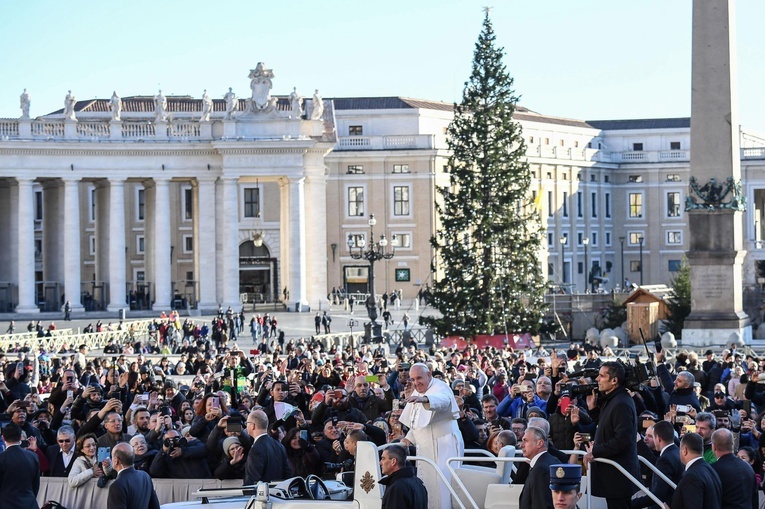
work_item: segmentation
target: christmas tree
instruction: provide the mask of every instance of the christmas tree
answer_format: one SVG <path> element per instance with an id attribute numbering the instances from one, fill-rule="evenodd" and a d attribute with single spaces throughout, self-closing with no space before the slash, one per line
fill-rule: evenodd
<path id="1" fill-rule="evenodd" d="M 475 49 L 471 75 L 465 86 L 461 103 L 455 106 L 454 119 L 448 129 L 448 144 L 451 154 L 448 165 L 449 185 L 438 189 L 437 208 L 441 224 L 431 241 L 436 254 L 431 268 L 437 276 L 428 295 L 429 303 L 441 312 L 441 317 L 422 317 L 420 321 L 442 335 L 459 335 L 470 337 L 477 334 L 538 332 L 543 317 L 545 284 L 539 261 L 541 227 L 536 206 L 530 192 L 531 173 L 525 157 L 526 149 L 520 125 L 512 119 L 518 99 L 513 88 L 513 80 L 502 62 L 504 50 L 495 46 L 495 34 L 487 11 Z"/>

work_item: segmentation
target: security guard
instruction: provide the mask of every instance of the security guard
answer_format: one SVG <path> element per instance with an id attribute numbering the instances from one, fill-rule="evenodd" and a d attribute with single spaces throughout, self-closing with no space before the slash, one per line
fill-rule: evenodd
<path id="1" fill-rule="evenodd" d="M 581 496 L 580 484 L 582 475 L 582 466 L 575 464 L 556 464 L 550 466 L 550 488 L 552 492 L 553 505 L 555 509 L 576 509 Z"/>

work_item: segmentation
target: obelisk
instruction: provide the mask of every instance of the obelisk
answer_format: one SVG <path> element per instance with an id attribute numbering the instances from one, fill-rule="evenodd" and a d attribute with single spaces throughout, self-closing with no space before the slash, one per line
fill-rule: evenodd
<path id="1" fill-rule="evenodd" d="M 682 335 L 683 345 L 727 344 L 739 338 L 749 343 L 752 336 L 749 318 L 743 310 L 742 281 L 742 263 L 746 253 L 743 248 L 743 215 L 746 205 L 740 189 L 740 160 L 736 81 L 734 11 L 735 0 L 694 0 L 692 28 L 692 82 L 690 182 L 686 202 L 690 235 L 688 257 L 691 276 L 691 313 L 686 320 Z"/>

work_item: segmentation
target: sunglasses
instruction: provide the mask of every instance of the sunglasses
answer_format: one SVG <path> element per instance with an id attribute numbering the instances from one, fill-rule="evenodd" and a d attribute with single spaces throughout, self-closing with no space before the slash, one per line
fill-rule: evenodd
<path id="1" fill-rule="evenodd" d="M 60 443 L 69 443 L 73 440 L 69 439 L 58 439 L 57 442 Z"/>

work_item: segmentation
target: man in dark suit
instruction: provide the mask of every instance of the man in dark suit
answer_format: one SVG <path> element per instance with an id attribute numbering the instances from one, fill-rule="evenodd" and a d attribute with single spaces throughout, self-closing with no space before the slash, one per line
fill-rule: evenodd
<path id="1" fill-rule="evenodd" d="M 722 490 L 720 478 L 708 463 L 703 460 L 703 440 L 701 436 L 695 433 L 688 433 L 681 438 L 680 449 L 680 457 L 685 467 L 685 471 L 672 498 L 671 509 L 718 509 L 722 507 Z"/>
<path id="2" fill-rule="evenodd" d="M 20 447 L 22 432 L 21 428 L 16 424 L 12 422 L 5 426 L 2 431 L 2 436 L 8 448 L 0 454 L 0 497 L 3 509 L 39 509 L 36 498 L 40 485 L 40 474 L 39 461 L 37 455 Z"/>
<path id="3" fill-rule="evenodd" d="M 244 486 L 253 485 L 261 481 L 268 482 L 282 480 L 290 478 L 292 474 L 284 446 L 276 440 L 269 436 L 267 431 L 269 426 L 268 418 L 262 410 L 257 410 L 249 414 L 246 424 L 248 433 L 254 441 L 248 456 L 245 471 Z"/>
<path id="4" fill-rule="evenodd" d="M 722 493 L 722 509 L 759 509 L 759 497 L 754 470 L 746 463 L 733 454 L 734 444 L 733 434 L 730 430 L 722 428 L 715 431 L 712 435 L 712 447 L 717 461 L 711 465 L 713 469 L 718 475 L 721 481 Z"/>
<path id="5" fill-rule="evenodd" d="M 109 488 L 107 509 L 159 509 L 160 505 L 151 478 L 147 473 L 133 468 L 134 454 L 132 447 L 127 443 L 119 443 L 112 448 L 112 466 L 118 473 L 116 479 Z"/>
<path id="6" fill-rule="evenodd" d="M 550 466 L 560 461 L 547 451 L 547 435 L 544 429 L 534 426 L 529 426 L 526 431 L 521 442 L 521 447 L 524 457 L 530 460 L 530 469 L 521 492 L 519 502 L 520 509 L 537 509 L 542 508 L 553 509 L 552 495 L 550 488 Z"/>
<path id="7" fill-rule="evenodd" d="M 630 506 L 630 499 L 638 488 L 634 485 L 613 466 L 590 461 L 594 458 L 605 458 L 616 462 L 636 478 L 640 478 L 636 439 L 637 433 L 637 414 L 634 402 L 624 386 L 625 371 L 621 364 L 614 362 L 606 362 L 600 367 L 597 379 L 599 396 L 594 393 L 587 396 L 587 403 L 591 418 L 598 423 L 594 440 L 587 448 L 587 454 L 584 459 L 586 465 L 592 465 L 592 495 L 605 498 L 609 509 L 622 509 Z"/>
<path id="8" fill-rule="evenodd" d="M 68 477 L 75 458 L 75 432 L 73 428 L 69 426 L 62 426 L 58 431 L 56 437 L 57 445 L 51 446 L 45 451 L 49 466 L 46 475 L 50 477 Z"/>
<path id="9" fill-rule="evenodd" d="M 674 443 L 674 430 L 672 424 L 668 421 L 659 421 L 652 427 L 654 448 L 661 453 L 655 464 L 656 468 L 677 485 L 682 477 L 684 468 L 680 458 L 679 448 Z M 667 503 L 671 501 L 675 490 L 657 475 L 653 475 L 650 488 L 652 493 L 663 502 Z M 631 509 L 637 509 L 648 507 L 657 507 L 647 495 L 631 500 Z"/>

